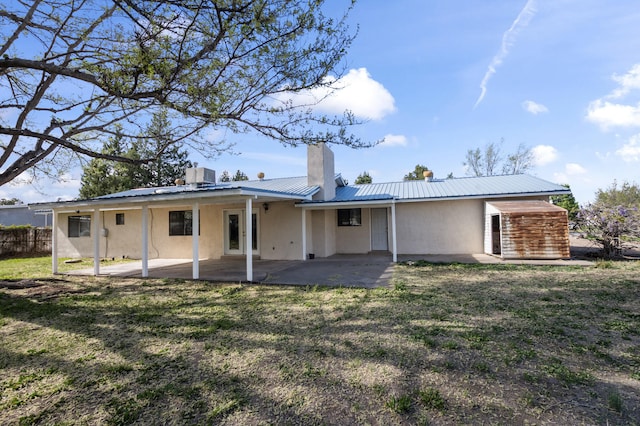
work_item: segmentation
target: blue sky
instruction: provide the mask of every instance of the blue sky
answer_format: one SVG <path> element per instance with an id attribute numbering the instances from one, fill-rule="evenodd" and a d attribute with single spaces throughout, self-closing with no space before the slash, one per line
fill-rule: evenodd
<path id="1" fill-rule="evenodd" d="M 350 23 L 360 31 L 346 59 L 347 73 L 337 84 L 344 88 L 319 107 L 330 112 L 351 109 L 367 122 L 352 130 L 366 140 L 386 140 L 374 148 L 355 150 L 335 145 L 336 170 L 352 183 L 363 170 L 372 175 L 374 182 L 399 181 L 419 163 L 433 170 L 436 177 L 465 176 L 464 160 L 467 150 L 504 139 L 503 153 L 515 151 L 520 142 L 532 148 L 537 162 L 531 174 L 553 182 L 570 184 L 578 203 L 592 202 L 596 189 L 609 187 L 614 180 L 640 183 L 640 8 L 636 0 L 528 0 L 455 0 L 360 0 L 350 16 Z M 225 135 L 235 146 L 235 153 L 211 160 L 193 159 L 217 172 L 241 170 L 253 179 L 260 171 L 271 177 L 306 175 L 306 148 L 293 148 L 251 135 Z M 26 202 L 47 201 L 78 196 L 80 170 L 72 170 L 64 182 L 17 183 L 0 187 L 0 197 L 17 197 Z M 335 7 L 344 2 L 329 2 Z"/>

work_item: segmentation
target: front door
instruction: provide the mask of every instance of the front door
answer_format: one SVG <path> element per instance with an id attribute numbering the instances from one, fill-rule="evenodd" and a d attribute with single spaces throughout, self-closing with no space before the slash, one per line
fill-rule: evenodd
<path id="1" fill-rule="evenodd" d="M 371 245 L 373 251 L 388 251 L 388 231 L 387 208 L 371 208 Z"/>
<path id="2" fill-rule="evenodd" d="M 224 220 L 225 242 L 224 253 L 227 255 L 241 255 L 246 254 L 246 229 L 245 210 L 226 210 L 224 213 Z M 258 230 L 257 209 L 254 209 L 252 216 L 252 254 L 258 254 Z"/>

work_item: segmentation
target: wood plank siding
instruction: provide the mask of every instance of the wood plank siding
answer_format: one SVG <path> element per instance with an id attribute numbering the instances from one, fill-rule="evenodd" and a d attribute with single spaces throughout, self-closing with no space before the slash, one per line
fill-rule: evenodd
<path id="1" fill-rule="evenodd" d="M 488 203 L 494 208 L 487 208 L 487 216 L 493 216 L 493 232 L 485 232 L 486 238 L 493 238 L 485 247 L 490 246 L 493 254 L 498 255 L 504 259 L 547 259 L 570 258 L 570 250 L 568 228 L 568 216 L 566 210 L 543 201 L 515 201 L 511 202 L 494 202 Z M 496 229 L 496 211 L 499 218 L 499 233 Z M 494 240 L 499 237 L 499 241 Z"/>

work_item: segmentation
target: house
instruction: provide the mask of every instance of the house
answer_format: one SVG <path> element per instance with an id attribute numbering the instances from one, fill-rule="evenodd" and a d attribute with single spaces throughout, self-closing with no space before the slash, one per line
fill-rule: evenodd
<path id="1" fill-rule="evenodd" d="M 15 205 L 6 205 L 0 206 L 0 226 L 13 226 L 28 225 L 38 227 L 48 227 L 51 223 L 51 210 L 46 209 L 42 210 L 31 210 L 27 204 L 17 204 Z"/>
<path id="2" fill-rule="evenodd" d="M 499 201 L 517 201 L 526 210 L 527 203 L 535 202 L 536 209 L 528 209 L 528 216 L 547 211 L 560 212 L 559 208 L 548 203 L 549 196 L 570 193 L 566 188 L 528 175 L 520 175 L 462 178 L 441 180 L 428 177 L 424 180 L 347 186 L 340 175 L 335 173 L 333 152 L 324 143 L 309 146 L 307 152 L 308 176 L 223 183 L 216 183 L 214 171 L 202 168 L 187 169 L 186 181 L 169 187 L 136 189 L 85 200 L 39 204 L 31 207 L 53 209 L 53 272 L 57 271 L 58 257 L 94 257 L 94 272 L 98 274 L 100 257 L 128 257 L 142 259 L 142 276 L 148 276 L 148 258 L 193 258 L 193 279 L 199 278 L 199 260 L 238 256 L 246 258 L 247 280 L 253 281 L 253 259 L 303 260 L 340 254 L 389 252 L 396 262 L 399 254 L 453 254 L 486 252 L 497 255 L 492 238 L 501 238 L 499 246 L 505 248 L 509 246 L 505 238 L 518 234 L 510 225 L 507 233 L 502 226 L 508 214 Z M 520 256 L 567 257 L 568 252 L 544 246 L 568 239 L 565 210 L 562 224 L 552 229 L 557 235 L 550 241 L 544 233 L 531 233 L 532 226 L 525 227 L 524 244 L 536 245 L 536 251 L 520 250 Z"/>

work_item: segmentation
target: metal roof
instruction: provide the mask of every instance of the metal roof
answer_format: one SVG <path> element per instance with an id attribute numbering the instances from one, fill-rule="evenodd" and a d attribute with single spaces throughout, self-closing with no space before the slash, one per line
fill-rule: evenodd
<path id="1" fill-rule="evenodd" d="M 103 200 L 117 198 L 122 198 L 148 196 L 164 194 L 193 193 L 195 192 L 200 193 L 204 196 L 210 195 L 214 195 L 214 193 L 240 189 L 270 193 L 274 195 L 280 194 L 305 198 L 316 192 L 318 188 L 317 186 L 308 186 L 307 181 L 307 177 L 301 177 L 279 178 L 248 181 L 240 181 L 226 182 L 214 184 L 203 184 L 196 187 L 189 185 L 180 185 L 163 187 L 145 188 L 139 188 L 94 198 L 97 200 Z"/>
<path id="2" fill-rule="evenodd" d="M 319 190 L 319 186 L 307 186 L 307 176 L 299 177 L 280 178 L 246 181 L 237 181 L 214 184 L 203 184 L 198 186 L 184 185 L 133 189 L 90 199 L 47 203 L 41 203 L 31 204 L 29 208 L 55 207 L 93 205 L 140 201 L 167 201 L 172 200 L 244 195 L 257 195 L 274 198 L 293 199 L 297 200 L 308 199 Z"/>
<path id="3" fill-rule="evenodd" d="M 515 196 L 569 194 L 570 192 L 567 188 L 530 175 L 520 174 L 482 177 L 475 177 L 410 181 L 387 183 L 355 185 L 337 188 L 335 198 L 327 202 L 355 202 L 380 200 L 413 201 L 466 198 Z M 305 203 L 316 203 L 313 201 L 306 201 Z"/>
<path id="4" fill-rule="evenodd" d="M 258 195 L 265 197 L 302 200 L 301 205 L 325 205 L 329 208 L 331 203 L 371 203 L 395 200 L 401 202 L 470 198 L 501 198 L 513 196 L 570 194 L 570 190 L 562 186 L 528 175 L 523 174 L 483 177 L 455 178 L 442 180 L 434 179 L 430 181 L 410 181 L 344 186 L 340 175 L 336 175 L 336 197 L 327 201 L 315 201 L 310 198 L 319 190 L 319 186 L 308 186 L 307 176 L 246 181 L 238 181 L 214 184 L 204 184 L 196 187 L 187 185 L 135 189 L 84 200 L 31 204 L 30 208 L 74 206 L 140 201 L 163 201 L 183 199 L 212 198 L 210 197 Z"/>
<path id="5" fill-rule="evenodd" d="M 493 201 L 488 203 L 496 208 L 498 211 L 506 213 L 530 213 L 551 212 L 555 211 L 562 212 L 566 210 L 562 208 L 544 201 L 528 200 L 530 201 Z"/>

